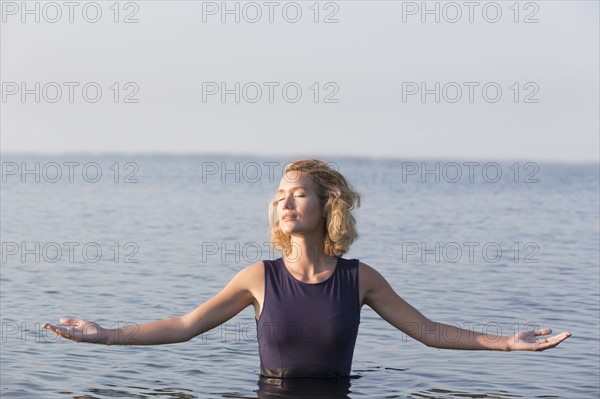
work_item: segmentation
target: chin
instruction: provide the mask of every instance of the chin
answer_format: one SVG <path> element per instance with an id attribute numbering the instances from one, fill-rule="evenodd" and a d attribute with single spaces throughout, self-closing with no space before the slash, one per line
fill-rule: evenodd
<path id="1" fill-rule="evenodd" d="M 281 231 L 285 234 L 289 236 L 291 236 L 295 231 L 295 229 L 291 228 L 281 228 Z"/>
<path id="2" fill-rule="evenodd" d="M 280 225 L 280 228 L 283 233 L 289 236 L 294 235 L 300 233 L 301 233 L 305 230 L 302 227 L 298 226 L 285 225 L 283 226 Z"/>

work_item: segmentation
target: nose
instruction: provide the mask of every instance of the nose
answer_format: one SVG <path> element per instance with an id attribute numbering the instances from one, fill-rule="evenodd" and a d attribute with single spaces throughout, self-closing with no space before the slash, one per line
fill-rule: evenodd
<path id="1" fill-rule="evenodd" d="M 287 196 L 283 199 L 282 204 L 282 208 L 290 210 L 293 209 L 293 196 Z"/>

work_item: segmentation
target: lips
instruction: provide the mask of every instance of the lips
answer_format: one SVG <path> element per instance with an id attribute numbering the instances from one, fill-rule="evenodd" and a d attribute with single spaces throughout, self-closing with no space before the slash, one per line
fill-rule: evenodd
<path id="1" fill-rule="evenodd" d="M 282 221 L 286 221 L 296 219 L 297 217 L 296 215 L 287 213 L 288 214 L 284 214 L 282 218 Z"/>

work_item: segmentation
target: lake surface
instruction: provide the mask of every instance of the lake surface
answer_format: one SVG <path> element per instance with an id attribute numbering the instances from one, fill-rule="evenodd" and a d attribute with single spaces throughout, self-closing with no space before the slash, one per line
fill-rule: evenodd
<path id="1" fill-rule="evenodd" d="M 362 205 L 356 212 L 360 237 L 345 258 L 358 258 L 379 270 L 400 295 L 430 318 L 480 332 L 509 335 L 519 329 L 537 326 L 572 332 L 573 336 L 556 349 L 541 352 L 473 352 L 430 349 L 394 329 L 367 307 L 363 307 L 350 384 L 309 385 L 287 382 L 282 385 L 259 379 L 259 360 L 253 311 L 250 307 L 222 326 L 183 344 L 148 347 L 110 347 L 75 343 L 54 337 L 39 327 L 64 315 L 97 321 L 105 327 L 144 322 L 185 314 L 218 292 L 239 269 L 258 260 L 280 257 L 267 247 L 267 205 L 277 187 L 281 171 L 288 159 L 217 156 L 82 155 L 2 156 L 1 225 L 2 246 L 1 297 L 2 334 L 0 395 L 4 398 L 112 398 L 116 397 L 207 398 L 339 397 L 362 398 L 598 398 L 600 391 L 600 314 L 599 185 L 598 164 L 467 161 L 328 159 L 362 193 Z"/>

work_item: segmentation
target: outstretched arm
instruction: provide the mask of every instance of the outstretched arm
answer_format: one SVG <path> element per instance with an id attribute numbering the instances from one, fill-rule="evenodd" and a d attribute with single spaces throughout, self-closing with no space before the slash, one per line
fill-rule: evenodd
<path id="1" fill-rule="evenodd" d="M 550 334 L 551 330 L 547 328 L 533 331 L 522 331 L 510 336 L 502 336 L 483 334 L 430 320 L 400 297 L 377 271 L 365 264 L 360 263 L 360 278 L 362 303 L 368 305 L 384 319 L 397 328 L 413 338 L 428 346 L 445 349 L 480 350 L 525 350 L 540 351 L 556 346 L 572 334 L 566 331 L 550 338 L 537 338 L 540 336 Z"/>
<path id="2" fill-rule="evenodd" d="M 249 305 L 256 302 L 255 296 L 257 285 L 263 281 L 264 271 L 262 261 L 240 271 L 227 285 L 222 291 L 184 316 L 165 319 L 141 325 L 134 325 L 123 328 L 111 329 L 102 328 L 96 323 L 78 319 L 64 318 L 59 321 L 65 326 L 57 326 L 46 323 L 43 327 L 52 331 L 58 335 L 77 342 L 86 342 L 110 345 L 156 345 L 183 342 L 218 326 L 233 317 Z"/>

